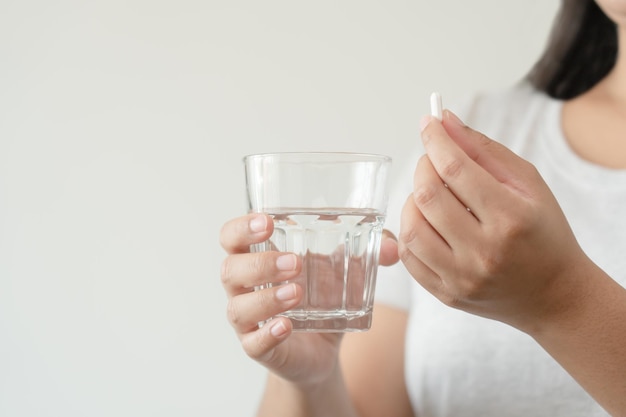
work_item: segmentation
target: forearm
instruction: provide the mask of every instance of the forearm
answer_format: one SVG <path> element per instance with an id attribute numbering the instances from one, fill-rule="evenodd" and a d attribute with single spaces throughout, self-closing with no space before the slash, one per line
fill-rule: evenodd
<path id="1" fill-rule="evenodd" d="M 257 417 L 324 417 L 330 416 L 359 417 L 353 406 L 340 370 L 338 368 L 335 373 L 324 383 L 308 388 L 297 386 L 273 374 L 269 375 L 264 395 L 257 413 Z"/>
<path id="2" fill-rule="evenodd" d="M 573 287 L 568 295 L 570 306 L 564 309 L 562 314 L 537 326 L 530 334 L 569 372 L 588 393 L 613 416 L 626 416 L 626 290 L 608 276 L 596 266 L 590 263 L 587 268 L 578 271 L 577 276 L 573 281 Z"/>

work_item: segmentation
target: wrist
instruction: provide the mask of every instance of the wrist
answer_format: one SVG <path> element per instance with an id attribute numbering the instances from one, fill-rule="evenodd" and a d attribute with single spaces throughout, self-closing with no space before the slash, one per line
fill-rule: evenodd
<path id="1" fill-rule="evenodd" d="M 357 417 L 348 392 L 339 366 L 336 366 L 332 373 L 325 379 L 314 382 L 296 383 L 285 379 L 275 374 L 269 374 L 265 394 L 260 407 L 258 417 L 270 416 L 275 417 L 312 417 L 334 415 L 339 415 L 349 417 Z"/>
<path id="2" fill-rule="evenodd" d="M 595 303 L 601 302 L 602 297 L 599 293 L 608 285 L 615 282 L 608 276 L 583 253 L 581 252 L 577 262 L 569 262 L 567 268 L 563 268 L 538 297 L 538 302 L 536 314 L 531 315 L 532 319 L 519 328 L 538 341 L 555 332 L 573 332 L 588 320 Z"/>
<path id="3" fill-rule="evenodd" d="M 587 260 L 586 266 L 577 269 L 575 278 L 559 300 L 560 308 L 555 308 L 552 315 L 548 315 L 533 326 L 527 333 L 537 341 L 588 393 L 612 415 L 626 415 L 626 400 L 623 376 L 626 371 L 626 356 L 623 349 L 626 338 L 626 290 L 591 261 Z"/>

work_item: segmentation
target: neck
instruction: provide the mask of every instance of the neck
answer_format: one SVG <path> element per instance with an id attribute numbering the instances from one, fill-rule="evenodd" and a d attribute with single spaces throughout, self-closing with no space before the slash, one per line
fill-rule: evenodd
<path id="1" fill-rule="evenodd" d="M 597 86 L 598 89 L 615 101 L 626 105 L 626 27 L 618 26 L 618 54 L 615 66 L 613 68 L 610 72 Z"/>

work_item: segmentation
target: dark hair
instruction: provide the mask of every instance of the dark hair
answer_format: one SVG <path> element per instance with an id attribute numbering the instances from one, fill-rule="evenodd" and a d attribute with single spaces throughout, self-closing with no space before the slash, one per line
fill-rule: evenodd
<path id="1" fill-rule="evenodd" d="M 616 25 L 604 13 L 598 6 L 594 0 L 562 0 L 561 7 L 555 19 L 546 49 L 543 54 L 526 77 L 534 87 L 554 98 L 561 99 L 570 99 L 588 90 L 608 74 L 615 64 L 618 50 Z"/>

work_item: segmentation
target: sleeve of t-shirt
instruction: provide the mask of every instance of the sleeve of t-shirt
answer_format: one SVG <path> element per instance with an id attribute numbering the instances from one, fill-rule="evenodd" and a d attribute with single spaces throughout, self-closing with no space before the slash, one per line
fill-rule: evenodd
<path id="1" fill-rule="evenodd" d="M 416 129 L 415 140 L 410 146 L 411 157 L 406 158 L 406 163 L 399 167 L 393 167 L 399 171 L 394 184 L 390 184 L 390 190 L 385 227 L 397 236 L 399 236 L 401 211 L 406 201 L 413 189 L 413 174 L 418 161 L 424 152 L 417 125 L 419 118 L 419 114 L 416 118 Z M 412 286 L 419 285 L 406 269 L 401 261 L 394 265 L 389 267 L 382 266 L 378 268 L 374 302 L 405 310 L 409 310 L 411 303 Z M 471 114 L 472 107 L 475 100 L 475 95 L 458 101 L 451 106 L 445 106 L 454 112 L 462 119 L 467 115 Z"/>

